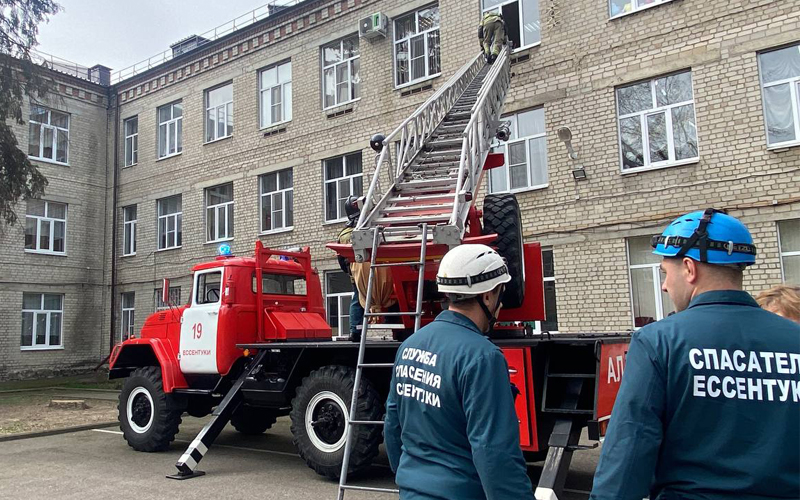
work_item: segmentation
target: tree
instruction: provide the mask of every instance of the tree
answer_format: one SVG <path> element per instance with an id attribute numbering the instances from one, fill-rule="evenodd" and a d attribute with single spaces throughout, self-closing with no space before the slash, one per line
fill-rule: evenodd
<path id="1" fill-rule="evenodd" d="M 15 204 L 21 199 L 41 197 L 48 181 L 29 160 L 27 154 L 18 147 L 18 142 L 9 121 L 13 120 L 20 125 L 25 125 L 23 110 L 24 97 L 34 100 L 42 100 L 50 89 L 52 84 L 45 71 L 32 60 L 31 51 L 37 42 L 38 25 L 59 10 L 60 6 L 51 0 L 0 0 L 0 226 L 4 222 L 12 226 L 18 219 L 14 209 Z"/>

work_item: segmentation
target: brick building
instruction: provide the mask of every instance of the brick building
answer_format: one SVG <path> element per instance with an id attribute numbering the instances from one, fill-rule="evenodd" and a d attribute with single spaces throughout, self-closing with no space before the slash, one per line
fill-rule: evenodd
<path id="1" fill-rule="evenodd" d="M 659 291 L 658 261 L 648 254 L 648 239 L 679 213 L 711 206 L 726 208 L 749 224 L 759 248 L 759 264 L 746 272 L 746 288 L 753 293 L 781 281 L 800 283 L 800 199 L 794 190 L 800 163 L 800 14 L 789 1 L 736 1 L 712 4 L 695 0 L 576 0 L 476 0 L 472 1 L 308 0 L 253 16 L 255 22 L 221 37 L 193 36 L 174 45 L 169 60 L 143 72 L 121 71 L 122 80 L 109 86 L 108 125 L 101 148 L 109 157 L 92 179 L 105 194 L 91 218 L 94 229 L 73 227 L 71 207 L 66 243 L 98 252 L 75 254 L 97 266 L 93 288 L 93 311 L 79 321 L 96 361 L 107 353 L 110 330 L 117 338 L 162 305 L 154 292 L 163 276 L 171 279 L 174 303 L 189 301 L 190 265 L 213 257 L 219 242 L 229 241 L 237 254 L 250 254 L 256 239 L 275 247 L 310 245 L 324 282 L 330 322 L 336 329 L 345 327 L 348 286 L 325 244 L 334 239 L 343 221 L 341 199 L 366 189 L 374 168 L 374 154 L 367 143 L 370 134 L 391 131 L 478 51 L 474 29 L 482 11 L 501 8 L 514 46 L 511 89 L 504 108 L 513 128 L 513 138 L 501 147 L 508 164 L 491 174 L 486 190 L 515 192 L 523 209 L 526 240 L 544 244 L 548 320 L 538 328 L 565 331 L 621 331 L 664 317 L 670 310 L 669 299 Z M 2 336 L 11 371 L 53 360 L 17 350 L 22 298 L 35 285 L 3 278 Z M 378 12 L 388 17 L 386 36 L 370 40 L 358 37 L 359 20 Z M 81 307 L 70 313 L 70 297 L 82 293 L 65 279 L 64 291 L 64 353 Z M 55 258 L 24 254 L 18 258 L 25 276 L 41 276 Z M 23 238 L 21 233 L 2 236 L 3 249 L 17 255 Z M 577 159 L 571 158 L 556 131 L 569 126 Z M 69 153 L 85 139 L 72 132 Z M 97 235 L 105 235 L 105 249 L 96 245 Z"/>

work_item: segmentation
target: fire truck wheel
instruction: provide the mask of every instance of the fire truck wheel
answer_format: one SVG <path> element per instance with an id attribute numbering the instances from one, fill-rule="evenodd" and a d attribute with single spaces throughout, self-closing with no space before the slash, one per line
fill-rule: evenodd
<path id="1" fill-rule="evenodd" d="M 125 381 L 119 397 L 118 412 L 121 430 L 128 445 L 138 451 L 152 452 L 167 450 L 177 434 L 181 420 L 181 411 L 169 408 L 168 395 L 164 393 L 160 368 L 152 366 L 135 369 Z"/>
<path id="2" fill-rule="evenodd" d="M 253 407 L 241 404 L 233 414 L 231 420 L 231 425 L 239 432 L 246 435 L 259 435 L 271 428 L 276 421 L 277 417 L 275 411 L 270 409 Z"/>
<path id="3" fill-rule="evenodd" d="M 326 366 L 313 371 L 304 378 L 292 402 L 291 414 L 293 441 L 302 459 L 319 474 L 332 479 L 339 479 L 344 453 L 346 436 L 345 431 L 354 384 L 355 369 L 343 366 Z M 382 439 L 380 426 L 372 425 L 358 425 L 353 427 L 353 441 L 347 474 L 357 474 L 366 468 L 378 454 L 378 448 Z M 381 420 L 384 413 L 384 407 L 379 394 L 369 380 L 362 379 L 359 398 L 357 419 L 372 421 Z"/>
<path id="4" fill-rule="evenodd" d="M 484 198 L 483 213 L 483 234 L 497 233 L 498 237 L 495 243 L 499 254 L 505 258 L 512 280 L 506 284 L 502 305 L 506 308 L 516 308 L 522 305 L 524 298 L 524 274 L 522 222 L 519 206 L 514 194 L 505 193 L 488 195 Z"/>

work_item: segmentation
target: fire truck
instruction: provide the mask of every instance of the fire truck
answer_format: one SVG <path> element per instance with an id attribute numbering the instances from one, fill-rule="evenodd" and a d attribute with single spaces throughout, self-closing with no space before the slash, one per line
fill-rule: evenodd
<path id="1" fill-rule="evenodd" d="M 412 332 L 433 320 L 447 302 L 434 286 L 438 262 L 448 249 L 465 242 L 493 245 L 507 262 L 512 279 L 503 297 L 504 308 L 490 340 L 501 348 L 508 363 L 510 380 L 520 391 L 514 403 L 519 422 L 520 445 L 528 461 L 546 460 L 538 489 L 559 494 L 582 430 L 588 426 L 591 440 L 602 439 L 622 376 L 629 335 L 601 333 L 553 333 L 533 331 L 531 324 L 545 318 L 540 244 L 524 242 L 520 208 L 513 194 L 487 194 L 480 209 L 474 204 L 484 173 L 505 163 L 502 154 L 491 152 L 494 139 L 506 140 L 516 132 L 499 119 L 510 77 L 507 47 L 490 66 L 479 55 L 472 59 L 390 135 L 373 137 L 371 145 L 376 152 L 376 168 L 349 245 L 327 245 L 352 262 L 369 263 L 366 314 L 359 341 L 336 340 L 326 318 L 320 281 L 308 248 L 293 250 L 270 249 L 257 242 L 253 256 L 232 256 L 226 245 L 215 260 L 194 266 L 191 303 L 151 314 L 138 335 L 115 346 L 110 358 L 110 379 L 125 378 L 120 398 L 119 419 L 124 438 L 134 450 L 150 452 L 167 450 L 178 432 L 183 416 L 213 416 L 177 462 L 177 473 L 167 477 L 185 479 L 204 474 L 196 467 L 227 423 L 243 434 L 262 434 L 282 416 L 290 416 L 293 441 L 301 458 L 317 473 L 339 481 L 339 499 L 349 489 L 391 491 L 348 484 L 347 479 L 365 470 L 378 455 L 391 371 L 400 343 L 379 332 Z M 378 272 L 388 273 L 398 311 L 370 312 Z"/>

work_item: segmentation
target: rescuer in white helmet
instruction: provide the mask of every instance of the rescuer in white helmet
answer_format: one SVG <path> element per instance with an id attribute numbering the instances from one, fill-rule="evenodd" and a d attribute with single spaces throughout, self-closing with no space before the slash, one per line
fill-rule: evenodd
<path id="1" fill-rule="evenodd" d="M 490 331 L 499 313 L 504 286 L 511 279 L 503 258 L 493 249 L 485 245 L 465 244 L 452 249 L 442 258 L 437 275 L 438 290 L 448 297 L 451 306 L 432 322 L 415 333 L 400 346 L 394 365 L 385 421 L 385 442 L 391 467 L 395 471 L 401 499 L 430 499 L 457 498 L 461 500 L 508 499 L 534 499 L 519 441 L 519 432 L 506 361 L 500 349 L 489 341 L 484 334 Z"/>

